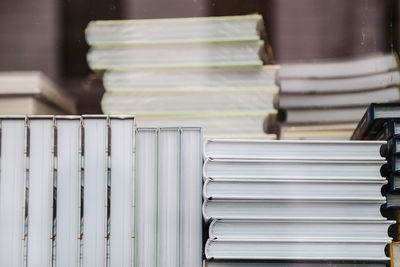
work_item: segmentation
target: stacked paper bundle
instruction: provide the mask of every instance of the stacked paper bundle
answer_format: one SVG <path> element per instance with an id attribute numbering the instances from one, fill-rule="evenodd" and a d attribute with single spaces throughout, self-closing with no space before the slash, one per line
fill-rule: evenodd
<path id="1" fill-rule="evenodd" d="M 349 139 L 357 123 L 363 114 L 366 107 L 372 102 L 392 102 L 400 100 L 400 92 L 398 86 L 400 82 L 400 74 L 398 70 L 397 54 L 383 54 L 367 56 L 353 59 L 339 59 L 327 61 L 287 64 L 282 64 L 279 74 L 280 93 L 274 104 L 280 109 L 277 118 L 279 126 L 273 126 L 273 119 L 269 119 L 272 125 L 266 126 L 271 131 L 278 130 L 281 139 L 319 139 L 323 138 L 330 139 Z"/>
<path id="2" fill-rule="evenodd" d="M 91 48 L 87 56 L 89 66 L 95 71 L 103 75 L 103 81 L 106 92 L 103 97 L 102 104 L 103 112 L 107 114 L 135 114 L 139 127 L 180 125 L 185 126 L 201 125 L 206 136 L 230 136 L 265 137 L 262 126 L 264 118 L 270 113 L 274 111 L 272 101 L 274 94 L 278 92 L 278 88 L 275 84 L 275 76 L 278 65 L 262 66 L 271 61 L 272 57 L 266 38 L 263 20 L 260 15 L 247 15 L 245 16 L 167 19 L 118 21 L 95 21 L 90 23 L 86 30 L 86 39 Z"/>
<path id="3" fill-rule="evenodd" d="M 386 184 L 385 178 L 381 177 L 380 170 L 385 161 L 378 152 L 384 141 L 270 141 L 210 140 L 205 143 L 204 154 L 206 160 L 203 167 L 204 187 L 203 216 L 206 222 L 210 222 L 208 240 L 205 246 L 205 255 L 211 266 L 275 266 L 265 260 L 292 262 L 300 260 L 319 266 L 329 265 L 333 260 L 339 266 L 349 266 L 346 261 L 361 266 L 367 266 L 372 263 L 383 267 L 389 258 L 385 254 L 385 247 L 391 240 L 387 234 L 388 228 L 392 221 L 388 221 L 380 214 L 380 207 L 386 200 L 381 194 L 381 187 Z M 322 265 L 318 265 L 317 261 L 323 261 Z"/>
<path id="4" fill-rule="evenodd" d="M 55 114 L 77 114 L 76 104 L 74 100 L 64 92 L 43 74 L 38 71 L 2 71 L 0 74 L 0 114 L 5 115 L 32 115 Z"/>
<path id="5" fill-rule="evenodd" d="M 202 136 L 200 128 L 187 128 L 135 129 L 134 117 L 128 116 L 118 116 L 86 115 L 82 116 L 28 116 L 0 117 L 0 168 L 0 266 L 66 266 L 70 267 L 81 266 L 133 266 L 140 267 L 161 266 L 168 267 L 185 266 L 202 267 L 202 231 L 201 200 Z"/>

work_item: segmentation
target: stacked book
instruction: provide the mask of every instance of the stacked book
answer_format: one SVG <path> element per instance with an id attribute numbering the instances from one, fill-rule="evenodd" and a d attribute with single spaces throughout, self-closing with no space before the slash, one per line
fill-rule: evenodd
<path id="1" fill-rule="evenodd" d="M 270 124 L 266 127 L 268 131 L 278 131 L 281 139 L 349 139 L 359 120 L 362 116 L 366 107 L 372 102 L 392 102 L 400 100 L 400 92 L 398 86 L 400 82 L 400 73 L 398 69 L 397 54 L 367 55 L 359 58 L 304 63 L 282 64 L 279 73 L 280 94 L 276 99 L 275 104 L 279 111 L 276 119 L 278 126 L 274 126 L 274 118 L 270 118 Z"/>
<path id="2" fill-rule="evenodd" d="M 380 155 L 379 149 L 386 142 L 380 141 L 273 141 L 209 140 L 205 143 L 204 152 L 205 162 L 203 168 L 203 175 L 205 182 L 203 189 L 203 218 L 209 225 L 209 234 L 204 251 L 209 266 L 244 266 L 279 266 L 284 261 L 294 265 L 296 261 L 303 261 L 304 266 L 331 266 L 332 262 L 339 266 L 355 266 L 347 263 L 363 266 L 384 266 L 389 259 L 385 253 L 385 246 L 392 240 L 387 236 L 388 227 L 394 222 L 386 220 L 380 213 L 380 206 L 385 203 L 385 199 L 381 194 L 381 188 L 387 183 L 385 178 L 381 177 L 380 170 L 385 161 Z"/>
<path id="3" fill-rule="evenodd" d="M 87 56 L 88 63 L 91 69 L 103 76 L 103 83 L 106 91 L 101 104 L 104 114 L 135 114 L 138 126 L 142 127 L 180 125 L 185 126 L 200 125 L 207 136 L 232 136 L 265 137 L 263 130 L 263 119 L 273 111 L 273 95 L 279 91 L 275 83 L 275 77 L 278 66 L 262 64 L 271 62 L 272 56 L 266 37 L 263 20 L 260 15 L 247 15 L 243 16 L 116 21 L 95 21 L 90 23 L 86 30 L 86 39 L 91 48 Z"/>
<path id="4" fill-rule="evenodd" d="M 2 71 L 0 74 L 0 115 L 7 115 L 14 114 L 21 115 L 64 114 L 76 114 L 77 110 L 75 100 L 68 95 L 43 74 L 38 71 Z"/>
<path id="5" fill-rule="evenodd" d="M 396 242 L 392 242 L 390 249 L 390 253 L 395 267 L 400 261 L 399 247 L 400 235 L 400 162 L 400 104 L 392 103 L 380 104 L 372 103 L 368 108 L 360 121 L 351 138 L 355 140 L 383 140 L 388 142 L 381 147 L 381 155 L 385 157 L 388 162 L 382 170 L 382 174 L 388 179 L 388 186 L 385 187 L 384 194 L 386 194 L 387 203 L 384 212 L 385 216 L 396 219 L 397 223 L 390 233 Z"/>
<path id="6" fill-rule="evenodd" d="M 135 128 L 135 121 L 133 116 L 113 116 L 95 115 L 73 116 L 42 116 L 27 116 L 0 117 L 0 168 L 0 266 L 13 266 L 70 267 L 83 266 L 110 267 L 129 266 L 142 267 L 163 266 L 168 267 L 185 266 L 202 267 L 202 239 L 201 192 L 202 146 L 203 140 L 200 128 Z"/>
<path id="7" fill-rule="evenodd" d="M 388 142 L 382 146 L 380 151 L 382 156 L 385 157 L 388 162 L 382 170 L 382 174 L 387 178 L 389 185 L 386 189 L 387 197 L 387 208 L 400 208 L 400 195 L 397 194 L 400 190 L 400 137 L 400 103 L 388 103 L 382 104 L 372 103 L 369 106 L 350 139 L 357 140 L 382 140 Z"/>

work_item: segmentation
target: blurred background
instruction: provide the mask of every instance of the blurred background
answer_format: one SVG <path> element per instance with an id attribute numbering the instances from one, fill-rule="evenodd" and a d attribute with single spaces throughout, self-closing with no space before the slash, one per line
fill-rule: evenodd
<path id="1" fill-rule="evenodd" d="M 153 1 L 145 0 L 65 0 L 61 1 L 45 0 L 30 1 L 26 0 L 1 0 L 0 5 L 0 70 L 41 70 L 78 100 L 78 113 L 101 113 L 100 104 L 101 97 L 104 91 L 101 80 L 89 70 L 86 60 L 86 54 L 88 50 L 84 35 L 85 28 L 90 20 L 160 18 L 251 14 L 256 12 L 263 15 L 269 42 L 272 46 L 275 64 L 287 62 L 313 60 L 399 50 L 399 0 L 294 0 L 194 0 L 190 1 L 174 0 Z"/>

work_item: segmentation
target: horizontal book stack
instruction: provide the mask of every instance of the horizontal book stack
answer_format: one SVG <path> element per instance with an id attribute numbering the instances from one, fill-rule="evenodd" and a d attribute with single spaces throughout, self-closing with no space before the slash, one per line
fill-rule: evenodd
<path id="1" fill-rule="evenodd" d="M 380 170 L 385 161 L 380 155 L 379 149 L 386 142 L 380 141 L 279 141 L 209 140 L 205 142 L 203 174 L 205 182 L 203 189 L 203 218 L 209 225 L 208 239 L 205 245 L 205 255 L 210 267 L 278 266 L 283 262 L 296 267 L 299 261 L 301 266 L 385 266 L 389 258 L 385 255 L 385 247 L 392 240 L 387 236 L 388 227 L 394 223 L 381 216 L 380 209 L 386 200 L 381 194 L 381 189 L 387 182 L 385 178 L 381 177 Z"/>
<path id="2" fill-rule="evenodd" d="M 273 95 L 279 91 L 275 83 L 275 77 L 278 65 L 263 65 L 272 61 L 271 50 L 267 42 L 263 19 L 259 14 L 241 16 L 117 21 L 92 21 L 86 29 L 86 39 L 91 48 L 87 56 L 88 63 L 91 69 L 103 76 L 103 83 L 106 91 L 101 103 L 104 114 L 135 114 L 139 127 L 180 125 L 185 126 L 200 125 L 207 136 L 258 137 L 266 137 L 262 127 L 264 119 L 269 113 L 274 112 L 273 103 Z"/>
<path id="3" fill-rule="evenodd" d="M 277 131 L 282 139 L 349 139 L 359 120 L 362 116 L 366 107 L 372 102 L 394 102 L 400 100 L 400 91 L 398 87 L 400 80 L 400 73 L 398 69 L 397 54 L 379 54 L 350 59 L 339 59 L 328 61 L 311 62 L 305 63 L 282 64 L 279 73 L 278 82 L 280 86 L 279 96 L 275 99 L 275 105 L 279 109 L 278 116 L 269 120 L 270 124 L 265 127 L 267 131 Z"/>
<path id="4" fill-rule="evenodd" d="M 76 114 L 77 110 L 75 100 L 68 95 L 42 73 L 38 71 L 0 71 L 0 115 L 9 115 L 13 114 L 20 115 L 69 114 Z"/>
<path id="5" fill-rule="evenodd" d="M 59 266 L 63 267 L 92 266 L 131 266 L 140 267 L 163 266 L 169 267 L 186 266 L 202 267 L 202 231 L 201 200 L 202 136 L 200 128 L 135 128 L 135 119 L 131 116 L 84 115 L 80 116 L 28 116 L 0 117 L 0 266 Z"/>
<path id="6" fill-rule="evenodd" d="M 383 140 L 388 142 L 382 146 L 380 151 L 382 156 L 385 157 L 388 162 L 382 170 L 382 174 L 386 177 L 389 183 L 387 188 L 387 207 L 396 207 L 400 208 L 400 195 L 397 194 L 400 188 L 400 158 L 399 154 L 400 146 L 399 140 L 400 129 L 399 125 L 400 119 L 400 103 L 386 103 L 384 104 L 372 103 L 366 110 L 363 116 L 353 134 L 351 139 L 356 140 Z"/>
<path id="7" fill-rule="evenodd" d="M 367 109 L 354 132 L 351 138 L 354 140 L 383 140 L 388 142 L 381 147 L 381 155 L 385 157 L 388 162 L 382 170 L 382 173 L 388 181 L 388 186 L 385 187 L 384 193 L 387 199 L 386 208 L 384 211 L 385 216 L 396 219 L 397 223 L 394 228 L 390 232 L 395 241 L 391 245 L 390 250 L 393 266 L 397 266 L 400 260 L 399 248 L 400 234 L 400 171 L 399 167 L 400 161 L 400 157 L 399 153 L 400 149 L 400 104 L 396 103 L 388 103 L 384 104 L 372 103 Z"/>

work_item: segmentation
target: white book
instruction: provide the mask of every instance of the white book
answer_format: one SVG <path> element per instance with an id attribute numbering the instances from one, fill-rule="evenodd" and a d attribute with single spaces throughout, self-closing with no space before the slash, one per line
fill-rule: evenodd
<path id="1" fill-rule="evenodd" d="M 339 123 L 349 123 L 358 122 L 362 117 L 365 112 L 366 107 L 352 107 L 348 108 L 335 108 L 305 109 L 289 109 L 283 110 L 283 113 L 277 116 L 282 118 L 279 120 L 283 123 L 290 125 L 298 125 L 317 124 L 332 123 L 330 124 Z"/>
<path id="2" fill-rule="evenodd" d="M 124 266 L 132 266 L 135 259 L 133 245 L 135 236 L 134 233 L 134 194 L 135 187 L 134 183 L 135 175 L 135 124 L 134 117 L 130 116 L 112 116 L 110 119 L 111 134 L 110 141 L 111 152 L 110 155 L 110 168 L 111 172 L 110 183 L 110 205 L 109 248 L 109 267 Z"/>
<path id="3" fill-rule="evenodd" d="M 157 263 L 157 182 L 158 168 L 157 163 L 158 141 L 158 130 L 155 128 L 137 128 L 136 134 L 137 168 L 137 172 L 135 188 L 135 267 L 150 266 L 155 266 Z"/>
<path id="4" fill-rule="evenodd" d="M 17 96 L 13 97 L 4 97 L 0 98 L 0 115 L 8 115 L 12 114 L 19 115 L 43 115 L 48 114 L 55 115 L 64 114 L 63 111 L 47 103 L 32 96 Z"/>
<path id="5" fill-rule="evenodd" d="M 84 213 L 83 218 L 82 257 L 82 266 L 96 266 L 101 267 L 105 266 L 106 260 L 107 213 L 107 184 L 108 154 L 108 120 L 107 116 L 95 115 L 83 115 L 83 142 L 84 146 L 83 155 L 83 167 L 84 171 L 83 176 L 83 209 Z"/>
<path id="6" fill-rule="evenodd" d="M 380 147 L 386 143 L 383 141 L 321 141 L 317 140 L 313 141 L 291 141 L 269 140 L 247 140 L 211 139 L 204 142 L 204 157 L 215 159 L 275 159 L 307 159 L 330 160 L 370 160 L 375 161 L 384 159 L 380 154 Z"/>
<path id="7" fill-rule="evenodd" d="M 51 104 L 53 109 L 57 109 L 62 110 L 67 113 L 74 114 L 78 113 L 75 100 L 42 73 L 39 71 L 0 71 L 0 95 L 2 96 L 25 97 L 30 96 L 31 98 L 35 98 Z M 36 113 L 27 113 L 31 115 Z M 7 114 L 13 114 L 12 112 Z M 46 114 L 45 112 L 40 114 Z"/>
<path id="8" fill-rule="evenodd" d="M 78 266 L 80 261 L 81 215 L 81 150 L 82 146 L 81 139 L 81 120 L 80 116 L 56 116 L 56 176 L 56 210 L 55 267 L 62 267 Z"/>
<path id="9" fill-rule="evenodd" d="M 316 179 L 342 179 L 347 180 L 358 179 L 371 179 L 373 180 L 382 179 L 380 170 L 385 161 L 337 161 L 309 160 L 251 160 L 239 159 L 235 160 L 219 159 L 207 159 L 204 164 L 203 171 L 203 178 L 222 178 L 269 178 Z"/>
<path id="10" fill-rule="evenodd" d="M 182 130 L 180 143 L 181 145 L 181 216 L 180 224 L 181 252 L 180 250 L 181 259 L 180 266 L 202 267 L 202 216 L 201 212 L 202 196 L 201 190 L 202 186 L 201 172 L 202 164 L 202 144 L 203 140 L 201 128 L 193 127 L 191 128 L 185 127 L 180 129 Z"/>
<path id="11" fill-rule="evenodd" d="M 280 128 L 279 139 L 284 140 L 308 140 L 312 139 L 321 140 L 349 140 L 355 129 L 357 125 L 356 123 L 344 123 L 340 124 L 326 124 L 304 125 L 281 125 Z"/>
<path id="12" fill-rule="evenodd" d="M 260 112 L 268 113 L 274 111 L 273 102 L 273 95 L 278 91 L 263 90 L 251 91 L 244 90 L 235 92 L 216 91 L 211 93 L 203 92 L 173 92 L 160 94 L 155 92 L 145 93 L 114 93 L 106 92 L 103 96 L 101 103 L 103 112 L 107 114 L 115 114 L 119 113 L 126 114 L 134 114 L 138 116 L 197 116 L 203 113 L 209 113 L 248 112 Z"/>
<path id="13" fill-rule="evenodd" d="M 0 117 L 0 135 L 1 140 L 0 147 L 0 266 L 23 266 L 24 262 L 25 216 L 25 205 L 26 167 L 26 156 L 27 142 L 25 117 Z"/>
<path id="14" fill-rule="evenodd" d="M 27 222 L 28 226 L 27 251 L 27 266 L 39 266 L 48 267 L 52 266 L 52 248 L 53 226 L 53 189 L 54 185 L 53 181 L 54 177 L 54 134 L 55 132 L 53 116 L 29 116 L 29 180 L 28 186 L 29 190 L 28 209 L 28 218 Z"/>
<path id="15" fill-rule="evenodd" d="M 123 20 L 94 21 L 90 22 L 85 32 L 87 41 L 89 45 L 142 44 L 163 44 L 179 42 L 181 43 L 204 42 L 222 42 L 244 40 L 259 40 L 261 35 L 265 34 L 264 26 L 262 16 L 257 14 L 252 15 L 217 17 L 179 18 L 157 19 Z"/>
<path id="16" fill-rule="evenodd" d="M 352 130 L 339 130 L 341 131 L 337 131 L 331 132 L 327 131 L 315 132 L 316 131 L 310 132 L 305 132 L 289 133 L 289 132 L 281 134 L 279 137 L 280 140 L 349 140 L 351 136 L 354 131 Z"/>
<path id="17" fill-rule="evenodd" d="M 356 106 L 367 107 L 372 102 L 376 102 L 381 103 L 398 101 L 400 98 L 400 89 L 397 87 L 389 87 L 375 90 L 347 93 L 321 94 L 285 94 L 283 93 L 279 95 L 279 108 L 284 109 L 316 108 L 331 108 Z"/>
<path id="18" fill-rule="evenodd" d="M 355 58 L 341 59 L 336 59 L 312 62 L 283 64 L 280 70 L 279 75 L 281 79 L 288 78 L 313 78 L 317 79 L 324 78 L 339 78 L 344 77 L 368 75 L 390 71 L 398 68 L 397 60 L 395 55 L 390 53 L 391 54 L 373 54 Z"/>
<path id="19" fill-rule="evenodd" d="M 179 266 L 180 262 L 180 209 L 181 179 L 180 175 L 181 165 L 180 134 L 179 128 L 160 128 L 158 134 L 158 179 L 157 188 L 158 186 L 157 199 L 158 210 L 157 219 L 157 266 L 174 267 Z"/>
<path id="20" fill-rule="evenodd" d="M 169 92 L 218 92 L 222 91 L 227 92 L 235 92 L 239 90 L 245 90 L 250 92 L 264 89 L 277 92 L 278 88 L 275 84 L 275 77 L 280 65 L 266 65 L 261 67 L 233 69 L 209 69 L 205 68 L 199 69 L 177 69 L 159 70 L 155 69 L 151 70 L 121 71 L 106 71 L 103 78 L 104 86 L 107 92 L 128 92 L 145 93 L 154 92 L 158 93 Z"/>
<path id="21" fill-rule="evenodd" d="M 341 267 L 361 267 L 359 266 L 368 267 L 386 267 L 386 261 L 379 262 L 363 262 L 359 263 L 355 262 L 348 263 L 340 262 L 334 262 L 334 263 L 327 261 L 323 262 L 317 261 L 295 261 L 291 262 L 285 261 L 270 261 L 272 260 L 261 261 L 249 260 L 245 261 L 241 260 L 210 260 L 204 262 L 204 267 L 279 267 L 283 266 L 288 267 L 330 267 L 334 266 Z"/>
<path id="22" fill-rule="evenodd" d="M 392 240 L 388 238 L 384 238 L 376 240 L 365 240 L 361 241 L 345 240 L 332 241 L 326 240 L 282 240 L 278 239 L 256 240 L 209 239 L 206 244 L 205 249 L 205 254 L 207 259 L 264 259 L 297 260 L 321 260 L 325 261 L 329 260 L 360 261 L 385 261 L 390 259 L 385 254 L 385 246 Z"/>
<path id="23" fill-rule="evenodd" d="M 92 47 L 87 54 L 87 59 L 89 66 L 92 70 L 102 70 L 106 69 L 117 70 L 156 69 L 174 68 L 229 67 L 234 68 L 248 66 L 261 66 L 266 59 L 264 44 L 262 41 L 252 41 L 250 42 L 241 42 L 218 44 L 214 43 L 196 44 L 175 44 L 159 46 L 153 45 L 148 46 L 144 45 L 133 46 L 109 47 Z"/>
<path id="24" fill-rule="evenodd" d="M 168 127 L 172 125 L 178 125 L 188 127 L 195 125 L 197 126 L 201 126 L 205 138 L 255 138 L 262 139 L 260 138 L 272 139 L 276 137 L 275 135 L 268 135 L 263 132 L 263 125 L 264 119 L 269 113 L 264 112 L 252 114 L 242 111 L 244 112 L 234 112 L 229 114 L 222 112 L 220 113 L 216 112 L 207 114 L 199 113 L 195 116 L 137 116 L 137 123 L 138 127 Z"/>
<path id="25" fill-rule="evenodd" d="M 366 76 L 340 78 L 310 79 L 282 79 L 279 81 L 282 94 L 283 93 L 294 93 L 298 94 L 309 93 L 344 93 L 353 92 L 390 87 L 394 87 L 400 83 L 400 72 L 397 70 L 387 72 L 374 74 Z"/>
<path id="26" fill-rule="evenodd" d="M 397 222 L 394 221 L 376 220 L 341 220 L 337 221 L 317 220 L 289 220 L 272 219 L 268 220 L 215 220 L 211 222 L 209 229 L 209 239 L 229 239 L 279 239 L 283 240 L 294 239 L 337 240 L 376 240 L 386 238 L 389 226 Z"/>
<path id="27" fill-rule="evenodd" d="M 325 180 L 311 180 L 289 179 L 216 179 L 208 178 L 203 187 L 203 197 L 207 199 L 249 199 L 253 200 L 262 199 L 326 199 L 349 200 L 382 199 L 381 190 L 382 186 L 388 183 L 384 179 L 370 180 L 360 180 L 348 181 L 335 179 Z"/>
<path id="28" fill-rule="evenodd" d="M 264 219 L 311 219 L 334 220 L 384 220 L 380 212 L 380 208 L 382 204 L 387 203 L 383 197 L 381 200 L 320 200 L 316 199 L 310 200 L 281 199 L 271 200 L 206 200 L 203 204 L 203 216 L 206 221 L 213 219 L 222 219 L 253 220 Z"/>

